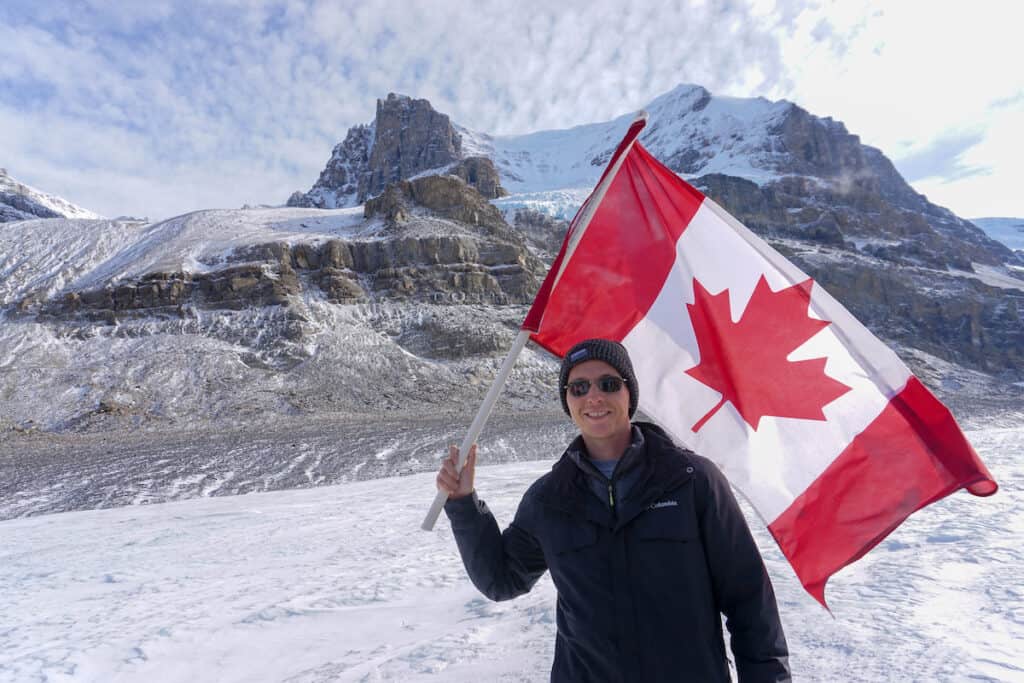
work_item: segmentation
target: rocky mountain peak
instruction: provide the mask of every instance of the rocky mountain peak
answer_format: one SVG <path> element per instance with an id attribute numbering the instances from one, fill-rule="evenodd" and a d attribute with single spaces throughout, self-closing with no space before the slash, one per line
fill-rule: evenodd
<path id="1" fill-rule="evenodd" d="M 455 130 L 448 116 L 434 110 L 429 101 L 390 93 L 385 100 L 377 99 L 374 140 L 369 159 L 369 173 L 359 189 L 359 200 L 379 194 L 388 183 L 414 176 L 422 172 L 447 166 L 461 160 L 461 137 Z"/>
<path id="2" fill-rule="evenodd" d="M 287 205 L 323 208 L 334 208 L 358 205 L 379 194 L 391 183 L 410 178 L 427 171 L 446 169 L 462 160 L 462 139 L 447 115 L 437 112 L 428 101 L 390 92 L 385 99 L 377 99 L 375 120 L 370 124 L 355 126 L 349 130 L 344 141 L 336 146 L 323 172 L 309 192 L 293 194 Z M 488 175 L 489 186 L 479 188 L 488 196 L 500 196 L 496 172 L 492 181 Z M 469 170 L 463 177 L 468 180 Z"/>

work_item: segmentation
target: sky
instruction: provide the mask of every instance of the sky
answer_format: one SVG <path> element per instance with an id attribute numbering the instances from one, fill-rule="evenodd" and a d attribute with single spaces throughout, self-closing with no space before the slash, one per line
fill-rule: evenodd
<path id="1" fill-rule="evenodd" d="M 816 115 L 840 120 L 865 143 L 880 148 L 917 190 L 963 217 L 1024 216 L 1024 195 L 1015 185 L 1024 174 L 1024 71 L 1016 66 L 1013 47 L 1019 38 L 1011 2 L 960 3 L 797 0 L 729 0 L 637 2 L 522 0 L 518 2 L 419 0 L 253 0 L 124 2 L 120 0 L 4 0 L 0 5 L 0 163 L 15 179 L 107 216 L 143 216 L 156 220 L 203 208 L 236 208 L 246 204 L 282 204 L 294 190 L 307 191 L 350 126 L 373 121 L 376 100 L 392 92 L 425 98 L 460 125 L 491 134 L 517 134 L 602 121 L 637 110 L 682 82 L 702 85 L 717 95 L 791 100 Z"/>

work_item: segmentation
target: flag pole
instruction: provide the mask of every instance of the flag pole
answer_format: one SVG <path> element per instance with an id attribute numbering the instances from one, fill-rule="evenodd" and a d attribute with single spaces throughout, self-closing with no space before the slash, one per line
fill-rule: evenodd
<path id="1" fill-rule="evenodd" d="M 514 364 L 532 333 L 528 330 L 521 330 L 517 336 L 512 346 L 487 393 L 460 447 L 457 469 L 460 474 L 466 462 L 470 448 L 476 441 L 486 422 Z M 448 497 L 445 492 L 439 490 L 421 526 L 423 530 L 431 531 Z"/>
<path id="2" fill-rule="evenodd" d="M 626 146 L 618 148 L 613 162 L 605 171 L 598 185 L 582 208 L 571 229 L 564 246 L 559 269 L 552 284 L 553 288 L 581 239 L 596 210 L 614 179 L 637 135 L 649 117 L 646 111 L 640 111 L 631 125 L 629 135 L 633 135 Z M 460 447 L 457 471 L 461 473 L 471 448 L 478 438 L 517 359 L 534 330 L 525 328 L 521 329 L 485 397 Z M 428 531 L 432 530 L 448 498 L 444 491 L 438 491 L 421 525 L 421 529 Z"/>

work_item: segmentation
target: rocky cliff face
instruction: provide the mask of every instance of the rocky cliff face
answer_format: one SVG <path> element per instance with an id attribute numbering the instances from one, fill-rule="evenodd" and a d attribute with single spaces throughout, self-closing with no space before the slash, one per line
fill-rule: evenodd
<path id="1" fill-rule="evenodd" d="M 733 176 L 707 175 L 693 181 L 697 187 L 798 264 L 880 337 L 969 367 L 1012 378 L 1024 377 L 1024 330 L 1017 312 L 1024 309 L 1024 282 L 1007 277 L 1008 288 L 989 285 L 968 275 L 983 266 L 1018 273 L 1004 265 L 1018 260 L 1012 251 L 984 236 L 978 228 L 942 209 L 926 203 L 919 195 L 903 196 L 899 184 L 887 186 L 869 175 L 865 184 L 848 187 L 795 176 L 763 186 Z M 918 211 L 911 208 L 919 201 L 925 205 Z"/>
<path id="2" fill-rule="evenodd" d="M 360 184 L 364 182 L 375 130 L 375 125 L 358 125 L 350 129 L 344 141 L 335 146 L 330 159 L 311 190 L 304 194 L 297 191 L 289 198 L 287 205 L 292 207 L 341 208 L 358 204 Z"/>
<path id="3" fill-rule="evenodd" d="M 410 98 L 392 93 L 382 100 L 378 100 L 375 120 L 369 125 L 355 126 L 349 130 L 344 141 L 335 147 L 330 160 L 311 190 L 306 193 L 295 192 L 288 200 L 288 206 L 331 208 L 357 205 L 379 195 L 389 184 L 430 171 L 455 175 L 480 192 L 486 198 L 496 198 L 506 194 L 492 161 L 485 157 L 463 157 L 461 137 L 447 115 L 435 111 L 427 100 Z"/>
<path id="4" fill-rule="evenodd" d="M 375 135 L 368 163 L 368 172 L 359 188 L 360 202 L 379 193 L 390 183 L 413 176 L 424 171 L 446 167 L 461 159 L 461 138 L 452 125 L 448 116 L 435 111 L 427 100 L 404 97 L 392 93 L 384 100 L 378 100 L 375 122 Z"/>

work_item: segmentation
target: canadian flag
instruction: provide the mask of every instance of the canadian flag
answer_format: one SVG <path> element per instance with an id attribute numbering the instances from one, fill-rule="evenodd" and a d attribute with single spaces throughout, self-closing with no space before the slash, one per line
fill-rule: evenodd
<path id="1" fill-rule="evenodd" d="M 624 137 L 595 192 L 580 209 L 523 325 L 534 341 L 560 357 L 576 342 L 594 336 L 621 341 L 629 350 L 640 387 L 640 409 L 666 429 L 676 441 L 713 460 L 760 514 L 807 591 L 824 605 L 825 583 L 833 573 L 864 555 L 914 511 L 962 487 L 979 497 L 996 493 L 997 485 L 949 412 L 889 349 L 820 286 L 705 196 L 660 163 L 635 140 L 645 122 L 638 119 Z"/>

